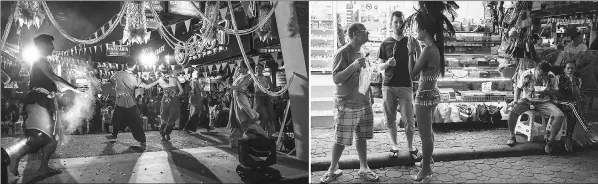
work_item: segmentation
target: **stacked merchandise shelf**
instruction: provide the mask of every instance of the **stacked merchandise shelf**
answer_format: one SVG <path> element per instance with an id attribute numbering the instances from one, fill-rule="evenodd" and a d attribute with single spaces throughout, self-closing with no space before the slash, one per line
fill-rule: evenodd
<path id="1" fill-rule="evenodd" d="M 336 33 L 333 9 L 333 2 L 315 2 L 310 2 L 310 50 L 311 72 L 327 72 L 331 71 L 333 56 L 335 49 L 335 37 Z"/>
<path id="2" fill-rule="evenodd" d="M 500 36 L 487 33 L 459 32 L 452 37 L 447 38 L 445 46 L 445 63 L 446 68 L 444 77 L 438 80 L 438 84 L 441 94 L 441 103 L 438 105 L 433 118 L 435 123 L 474 122 L 497 122 L 501 120 L 506 120 L 506 106 L 508 101 L 513 99 L 513 83 L 511 78 L 514 73 L 515 69 L 510 58 L 499 56 L 497 52 L 500 44 Z"/>

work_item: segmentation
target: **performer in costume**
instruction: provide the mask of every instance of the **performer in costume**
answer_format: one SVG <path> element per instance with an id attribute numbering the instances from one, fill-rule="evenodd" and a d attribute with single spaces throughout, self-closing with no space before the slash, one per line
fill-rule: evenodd
<path id="1" fill-rule="evenodd" d="M 453 14 L 460 7 L 453 1 L 438 2 L 426 1 L 419 1 L 420 9 L 414 14 L 408 17 L 405 23 L 401 27 L 403 32 L 417 24 L 418 37 L 416 38 L 426 44 L 422 51 L 421 55 L 418 59 L 410 74 L 412 78 L 420 77 L 415 99 L 415 110 L 419 132 L 422 143 L 422 162 L 418 164 L 421 169 L 417 175 L 413 175 L 412 179 L 416 181 L 420 181 L 427 178 L 433 174 L 431 166 L 434 162 L 432 156 L 434 148 L 434 135 L 432 129 L 432 117 L 437 105 L 441 99 L 439 90 L 437 84 L 437 80 L 444 75 L 445 70 L 444 45 L 444 31 L 454 35 L 455 31 L 450 22 L 450 19 L 446 17 L 444 13 Z"/>
<path id="2" fill-rule="evenodd" d="M 193 80 L 190 82 L 191 90 L 189 96 L 190 117 L 185 126 L 182 130 L 186 133 L 196 132 L 198 123 L 203 112 L 204 112 L 204 108 L 205 104 L 203 103 L 204 99 L 203 94 L 203 89 L 205 84 L 201 81 L 199 72 L 197 70 L 192 73 Z M 213 129 L 213 125 L 208 125 L 207 130 L 209 131 Z"/>
<path id="3" fill-rule="evenodd" d="M 140 78 L 136 77 L 133 73 L 136 67 L 135 61 L 128 61 L 126 71 L 121 71 L 117 72 L 112 76 L 111 81 L 114 86 L 114 89 L 116 93 L 116 100 L 111 122 L 113 126 L 113 133 L 105 137 L 109 139 L 116 139 L 119 131 L 123 130 L 128 127 L 131 131 L 135 139 L 139 142 L 141 146 L 145 146 L 146 138 L 143 128 L 141 115 L 138 106 L 137 101 L 134 97 L 136 88 L 143 88 L 148 89 L 158 84 L 159 80 L 157 80 L 149 85 L 142 82 Z"/>
<path id="4" fill-rule="evenodd" d="M 270 81 L 267 77 L 263 75 L 264 66 L 259 63 L 255 65 L 256 78 L 259 80 L 256 82 L 254 82 L 255 96 L 253 105 L 255 110 L 259 113 L 259 119 L 261 123 L 260 125 L 267 131 L 268 135 L 272 135 L 275 131 L 274 117 L 273 116 L 274 114 L 272 104 L 273 104 L 269 95 L 259 89 L 258 84 L 270 90 L 273 86 Z"/>
<path id="5" fill-rule="evenodd" d="M 25 103 L 29 116 L 25 124 L 25 137 L 14 144 L 8 147 L 7 151 L 10 156 L 10 160 L 9 171 L 16 176 L 19 176 L 18 165 L 21 158 L 27 154 L 35 153 L 41 149 L 43 154 L 38 174 L 42 176 L 57 174 L 62 171 L 50 167 L 48 164 L 50 157 L 55 151 L 58 145 L 58 141 L 62 140 L 62 134 L 60 122 L 56 118 L 57 103 L 55 97 L 59 89 L 62 91 L 69 90 L 80 93 L 85 89 L 76 87 L 54 73 L 52 67 L 46 57 L 52 54 L 54 37 L 46 34 L 42 34 L 34 38 L 34 43 L 39 52 L 42 57 L 35 61 L 31 67 L 29 86 L 30 91 L 26 98 Z"/>
<path id="6" fill-rule="evenodd" d="M 181 103 L 178 97 L 183 94 L 183 90 L 177 78 L 174 77 L 168 67 L 163 64 L 160 68 L 160 72 L 162 73 L 162 79 L 158 80 L 160 86 L 164 92 L 161 103 L 161 121 L 160 130 L 162 141 L 166 141 L 170 140 L 170 135 L 174 126 L 176 121 L 180 118 L 180 109 Z"/>
<path id="7" fill-rule="evenodd" d="M 238 141 L 243 135 L 247 130 L 251 129 L 255 130 L 259 133 L 266 137 L 269 137 L 266 132 L 263 128 L 259 126 L 259 113 L 252 109 L 249 100 L 248 92 L 248 88 L 252 83 L 253 81 L 251 77 L 247 72 L 247 68 L 243 62 L 237 67 L 236 72 L 233 76 L 233 82 L 231 88 L 233 99 L 231 102 L 231 116 L 229 119 L 229 123 L 227 127 L 231 129 L 231 133 L 230 140 L 231 147 L 238 147 Z"/>

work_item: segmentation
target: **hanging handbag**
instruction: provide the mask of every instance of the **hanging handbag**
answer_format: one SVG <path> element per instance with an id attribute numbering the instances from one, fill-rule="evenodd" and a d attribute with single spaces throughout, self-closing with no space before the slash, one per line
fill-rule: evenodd
<path id="1" fill-rule="evenodd" d="M 515 24 L 519 16 L 519 12 L 517 11 L 513 8 L 509 8 L 506 13 L 505 16 L 503 23 L 504 24 L 511 25 Z"/>
<path id="2" fill-rule="evenodd" d="M 519 29 L 524 29 L 532 26 L 532 23 L 529 11 L 527 11 L 523 10 L 525 11 L 520 11 L 517 22 L 516 27 Z"/>

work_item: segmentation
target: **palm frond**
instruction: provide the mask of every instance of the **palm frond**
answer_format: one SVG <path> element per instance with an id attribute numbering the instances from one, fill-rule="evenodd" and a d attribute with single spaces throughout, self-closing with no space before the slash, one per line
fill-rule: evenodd
<path id="1" fill-rule="evenodd" d="M 451 23 L 457 16 L 456 10 L 459 9 L 459 5 L 454 1 L 448 1 L 444 2 L 440 1 L 418 1 L 419 8 L 415 13 L 406 18 L 403 24 L 400 29 L 404 32 L 415 27 L 416 26 L 428 29 L 433 29 L 439 32 L 446 32 L 450 34 L 454 34 L 455 32 L 454 28 Z M 426 25 L 417 25 L 418 22 L 425 24 Z M 446 24 L 446 26 L 438 25 L 440 24 Z"/>

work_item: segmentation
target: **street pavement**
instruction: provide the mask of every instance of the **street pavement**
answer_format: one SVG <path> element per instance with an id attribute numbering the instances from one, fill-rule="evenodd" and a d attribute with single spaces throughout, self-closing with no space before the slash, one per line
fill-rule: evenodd
<path id="1" fill-rule="evenodd" d="M 433 169 L 434 175 L 422 182 L 427 183 L 536 183 L 598 183 L 598 151 L 587 151 L 564 155 L 541 155 L 514 157 L 452 161 L 448 162 L 440 162 L 434 163 Z M 397 166 L 375 169 L 372 170 L 380 175 L 380 183 L 413 183 L 410 175 L 417 174 L 418 170 L 413 166 Z M 362 183 L 366 182 L 357 175 L 358 169 L 343 170 L 343 174 L 331 183 Z M 311 179 L 311 183 L 319 183 L 321 177 L 326 171 L 312 172 Z"/>
<path id="2" fill-rule="evenodd" d="M 219 127 L 215 133 L 206 133 L 201 130 L 192 134 L 185 134 L 177 130 L 173 131 L 171 142 L 161 142 L 155 131 L 146 132 L 148 139 L 146 149 L 139 147 L 137 142 L 132 138 L 131 133 L 125 133 L 119 134 L 119 138 L 115 140 L 108 140 L 102 135 L 95 134 L 85 135 L 70 135 L 66 138 L 71 140 L 68 144 L 58 148 L 57 152 L 52 157 L 50 163 L 52 167 L 59 169 L 64 172 L 60 174 L 48 177 L 41 177 L 36 174 L 40 164 L 40 153 L 30 155 L 23 158 L 19 164 L 19 170 L 22 176 L 18 178 L 9 173 L 9 183 L 253 183 L 249 181 L 245 181 L 236 174 L 236 168 L 239 163 L 237 149 L 231 149 L 226 140 L 228 129 Z M 278 153 L 277 158 L 277 164 L 272 167 L 280 171 L 284 182 L 294 183 L 299 182 L 308 183 L 308 163 L 297 160 L 293 157 Z M 5 147 L 18 139 L 13 137 L 2 137 L 2 146 Z"/>

